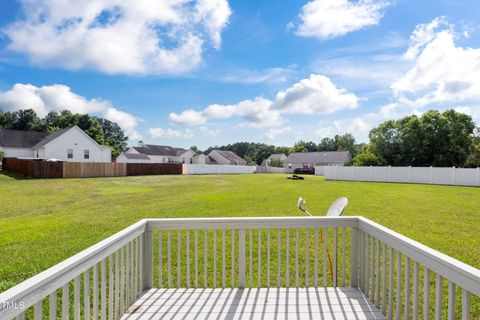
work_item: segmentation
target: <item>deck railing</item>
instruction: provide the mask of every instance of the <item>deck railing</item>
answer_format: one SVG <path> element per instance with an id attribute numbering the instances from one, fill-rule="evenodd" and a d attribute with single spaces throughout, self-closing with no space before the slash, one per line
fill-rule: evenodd
<path id="1" fill-rule="evenodd" d="M 293 218 L 278 218 L 173 219 L 153 219 L 143 220 L 28 280 L 0 294 L 0 319 L 24 318 L 45 319 L 119 319 L 135 301 L 143 290 L 154 287 L 174 288 L 181 287 L 359 287 L 388 319 L 439 319 L 443 316 L 449 319 L 471 319 L 471 301 L 480 295 L 480 271 L 361 217 L 305 217 Z M 480 315 L 480 310 L 473 310 L 475 316 Z"/>

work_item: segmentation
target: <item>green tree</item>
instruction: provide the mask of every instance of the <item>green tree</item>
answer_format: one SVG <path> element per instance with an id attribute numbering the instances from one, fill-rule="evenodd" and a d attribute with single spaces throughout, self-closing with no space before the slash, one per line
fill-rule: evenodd
<path id="1" fill-rule="evenodd" d="M 318 151 L 337 151 L 338 149 L 337 139 L 335 138 L 330 138 L 326 137 L 321 140 L 317 147 Z"/>
<path id="2" fill-rule="evenodd" d="M 370 143 L 369 149 L 378 157 L 385 160 L 388 164 L 396 166 L 406 165 L 419 166 L 463 166 L 471 153 L 473 133 L 475 129 L 475 124 L 470 116 L 451 110 L 441 113 L 435 110 L 431 110 L 418 117 L 414 115 L 405 117 L 396 121 L 390 120 L 383 123 L 369 133 Z"/>
<path id="3" fill-rule="evenodd" d="M 271 167 L 275 167 L 282 168 L 284 167 L 284 162 L 280 160 L 276 159 L 272 159 L 270 160 L 268 165 Z"/>
<path id="4" fill-rule="evenodd" d="M 0 128 L 11 129 L 12 129 L 14 121 L 14 116 L 12 112 L 2 112 L 0 109 Z"/>
<path id="5" fill-rule="evenodd" d="M 253 158 L 247 155 L 247 156 L 244 157 L 245 162 L 246 160 L 246 165 L 254 165 L 256 164 Z"/>
<path id="6" fill-rule="evenodd" d="M 382 159 L 378 158 L 375 154 L 369 151 L 364 152 L 357 155 L 352 159 L 352 165 L 355 166 L 380 166 L 385 164 L 385 163 Z"/>
<path id="7" fill-rule="evenodd" d="M 127 148 L 128 137 L 126 136 L 124 132 L 117 123 L 101 118 L 96 118 L 100 125 L 102 129 L 104 137 L 103 140 L 105 145 L 112 148 L 112 156 L 117 157 L 120 153 L 124 152 Z"/>
<path id="8" fill-rule="evenodd" d="M 336 135 L 334 138 L 336 146 L 337 146 L 336 151 L 349 151 L 352 157 L 352 158 L 356 156 L 357 152 L 356 142 L 355 139 L 352 134 L 348 133 L 347 133 L 343 135 Z"/>

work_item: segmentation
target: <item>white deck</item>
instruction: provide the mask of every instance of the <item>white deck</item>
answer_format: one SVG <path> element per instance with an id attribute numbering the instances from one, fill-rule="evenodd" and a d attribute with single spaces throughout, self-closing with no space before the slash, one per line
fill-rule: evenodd
<path id="1" fill-rule="evenodd" d="M 152 289 L 144 293 L 140 297 L 122 318 L 124 320 L 189 319 L 300 319 L 347 320 L 386 319 L 360 291 L 354 288 L 287 288 L 234 289 L 228 288 L 226 289 Z"/>

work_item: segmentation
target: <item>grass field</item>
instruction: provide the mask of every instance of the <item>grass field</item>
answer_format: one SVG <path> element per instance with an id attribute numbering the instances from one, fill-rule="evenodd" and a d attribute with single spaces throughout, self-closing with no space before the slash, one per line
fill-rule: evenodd
<path id="1" fill-rule="evenodd" d="M 178 176 L 160 176 L 90 179 L 34 180 L 18 179 L 0 174 L 0 292 L 88 247 L 142 218 L 149 217 L 214 217 L 267 216 L 297 216 L 301 214 L 295 206 L 299 196 L 306 198 L 309 211 L 316 215 L 323 215 L 333 200 L 341 196 L 347 197 L 350 202 L 345 214 L 364 216 L 480 269 L 480 188 L 443 186 L 349 182 L 341 181 L 325 181 L 319 177 L 308 176 L 304 181 L 289 181 L 282 175 Z"/>

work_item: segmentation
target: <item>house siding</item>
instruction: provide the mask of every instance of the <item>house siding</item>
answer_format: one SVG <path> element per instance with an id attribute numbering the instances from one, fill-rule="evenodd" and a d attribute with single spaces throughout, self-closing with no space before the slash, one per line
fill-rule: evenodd
<path id="1" fill-rule="evenodd" d="M 74 127 L 41 148 L 39 148 L 39 154 L 42 153 L 41 149 L 44 149 L 44 159 L 58 159 L 70 162 L 111 162 L 111 150 L 100 146 L 83 132 L 82 132 L 80 128 Z M 73 149 L 73 158 L 68 159 L 67 154 L 67 149 Z M 84 150 L 89 150 L 89 159 L 84 159 Z"/>

